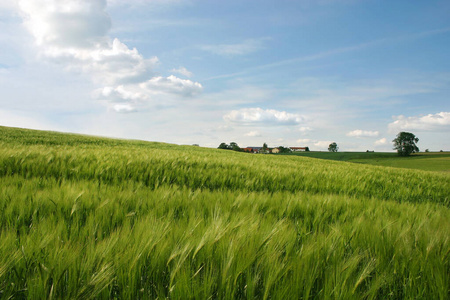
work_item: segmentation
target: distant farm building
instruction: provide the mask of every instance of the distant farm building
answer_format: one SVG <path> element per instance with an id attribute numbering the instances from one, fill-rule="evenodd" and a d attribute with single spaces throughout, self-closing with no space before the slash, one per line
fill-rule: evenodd
<path id="1" fill-rule="evenodd" d="M 241 149 L 245 152 L 254 153 L 259 153 L 262 148 L 263 147 L 245 147 L 247 148 L 243 148 Z"/>
<path id="2" fill-rule="evenodd" d="M 294 152 L 302 152 L 307 151 L 307 148 L 309 147 L 290 147 L 290 149 Z"/>
<path id="3" fill-rule="evenodd" d="M 294 152 L 301 151 L 309 151 L 309 148 L 307 147 L 294 147 L 284 148 L 282 146 L 281 150 L 279 147 L 271 148 L 267 148 L 264 150 L 263 151 L 263 147 L 245 147 L 247 148 L 242 148 L 240 149 L 244 152 L 251 153 L 266 153 L 264 154 L 271 153 L 275 154 L 277 153 L 281 153 L 283 148 L 284 149 L 284 150 L 289 149 L 292 151 L 296 151 Z"/>

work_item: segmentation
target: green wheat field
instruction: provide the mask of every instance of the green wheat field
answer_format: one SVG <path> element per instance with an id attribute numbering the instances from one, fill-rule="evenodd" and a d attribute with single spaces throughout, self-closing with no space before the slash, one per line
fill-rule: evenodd
<path id="1" fill-rule="evenodd" d="M 450 299 L 450 172 L 435 172 L 320 159 L 293 155 L 255 155 L 224 150 L 138 141 L 120 140 L 4 127 L 0 127 L 0 299 Z"/>

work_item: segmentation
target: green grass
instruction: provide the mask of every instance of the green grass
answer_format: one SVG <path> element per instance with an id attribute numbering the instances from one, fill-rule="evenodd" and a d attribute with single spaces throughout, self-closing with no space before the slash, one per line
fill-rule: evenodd
<path id="1" fill-rule="evenodd" d="M 387 159 L 353 159 L 349 161 L 351 162 L 368 164 L 401 168 L 416 169 L 428 171 L 446 172 L 450 172 L 450 153 L 445 152 L 443 153 L 429 153 L 414 154 L 409 157 L 399 157 Z"/>
<path id="2" fill-rule="evenodd" d="M 407 157 L 402 157 L 395 153 L 349 152 L 339 152 L 335 153 L 325 152 L 298 152 L 296 153 L 287 154 L 298 156 L 340 161 L 344 161 L 356 163 L 402 168 L 415 169 L 419 170 L 443 172 L 450 172 L 450 152 L 439 152 L 417 153 Z"/>
<path id="3" fill-rule="evenodd" d="M 387 299 L 392 298 L 447 299 L 449 295 L 450 243 L 449 174 L 407 170 L 292 156 L 254 155 L 222 150 L 135 141 L 120 140 L 0 127 L 0 299 L 49 299 L 53 298 L 82 299 L 173 299 Z"/>

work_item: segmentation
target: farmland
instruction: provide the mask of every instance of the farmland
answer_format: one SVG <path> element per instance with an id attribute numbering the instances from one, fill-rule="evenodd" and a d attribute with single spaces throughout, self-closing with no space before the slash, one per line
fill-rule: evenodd
<path id="1" fill-rule="evenodd" d="M 339 152 L 335 153 L 327 152 L 296 152 L 294 153 L 289 153 L 288 155 L 292 155 L 315 158 L 350 162 L 375 165 L 401 168 L 416 169 L 429 171 L 450 172 L 450 152 L 424 152 L 413 154 L 408 157 L 403 157 L 396 154 L 398 153 L 391 153 L 381 152 L 377 153 L 371 152 Z M 286 155 L 286 154 L 277 154 L 280 155 Z"/>
<path id="2" fill-rule="evenodd" d="M 0 298 L 154 299 L 158 298 L 235 299 L 372 299 L 391 298 L 448 299 L 450 286 L 450 212 L 449 207 L 450 175 L 446 172 L 428 172 L 287 155 L 254 155 L 223 150 L 137 141 L 119 140 L 68 134 L 0 127 Z"/>

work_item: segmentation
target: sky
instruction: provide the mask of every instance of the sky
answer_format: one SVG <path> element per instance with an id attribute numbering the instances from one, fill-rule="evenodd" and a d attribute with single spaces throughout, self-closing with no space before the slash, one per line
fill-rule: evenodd
<path id="1" fill-rule="evenodd" d="M 313 0 L 81 0 L 0 0 L 0 125 L 172 143 L 216 147 L 222 142 L 236 142 L 240 146 L 307 146 L 314 151 L 326 151 L 330 142 L 336 142 L 341 151 L 393 151 L 392 141 L 400 131 L 413 132 L 419 139 L 418 146 L 423 151 L 450 150 L 450 1 Z"/>

